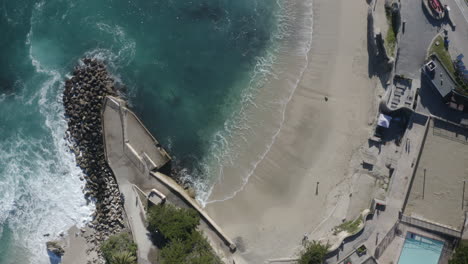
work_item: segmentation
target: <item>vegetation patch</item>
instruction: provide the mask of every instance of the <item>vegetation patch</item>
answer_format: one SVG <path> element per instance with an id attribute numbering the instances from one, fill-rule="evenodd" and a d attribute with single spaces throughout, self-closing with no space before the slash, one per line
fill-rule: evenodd
<path id="1" fill-rule="evenodd" d="M 464 243 L 462 242 L 459 247 L 455 250 L 455 252 L 452 257 L 449 261 L 448 263 L 451 264 L 464 264 L 468 263 L 468 246 Z"/>
<path id="2" fill-rule="evenodd" d="M 334 228 L 334 234 L 337 234 L 342 231 L 346 231 L 350 234 L 352 234 L 356 233 L 359 229 L 359 227 L 362 222 L 361 216 L 360 218 L 359 216 L 356 220 L 352 221 L 348 221 Z"/>
<path id="3" fill-rule="evenodd" d="M 153 233 L 159 233 L 168 240 L 185 240 L 189 237 L 191 232 L 198 226 L 200 219 L 199 215 L 195 210 L 191 209 L 177 208 L 171 204 L 157 205 L 150 208 L 148 212 L 148 230 Z"/>
<path id="4" fill-rule="evenodd" d="M 449 53 L 445 48 L 444 44 L 444 40 L 442 36 L 439 35 L 433 42 L 430 47 L 429 54 L 436 54 L 438 58 L 439 58 L 441 62 L 453 77 L 455 76 L 455 68 L 453 64 L 453 62 Z M 438 43 L 438 45 L 435 44 Z"/>
<path id="5" fill-rule="evenodd" d="M 465 80 L 463 75 L 460 72 L 456 71 L 455 74 L 455 80 L 457 84 L 457 86 L 456 90 L 462 94 L 466 96 L 468 96 L 468 84 Z"/>
<path id="6" fill-rule="evenodd" d="M 155 261 L 162 264 L 222 264 L 221 260 L 217 257 L 206 238 L 197 228 L 199 224 L 200 218 L 199 214 L 193 209 L 188 209 L 178 208 L 173 205 L 167 203 L 150 207 L 148 213 L 148 230 L 154 235 L 159 235 L 163 237 L 163 242 L 159 245 L 161 249 L 159 258 Z"/>
<path id="7" fill-rule="evenodd" d="M 395 26 L 393 22 L 393 18 L 391 8 L 386 8 L 385 13 L 386 11 L 386 15 L 388 26 L 388 28 L 387 33 L 385 39 L 385 46 L 389 56 L 394 56 L 397 40 L 396 30 Z"/>
<path id="8" fill-rule="evenodd" d="M 116 235 L 110 236 L 107 240 L 103 242 L 100 248 L 103 255 L 107 263 L 112 264 L 119 264 L 123 263 L 128 264 L 136 264 L 137 258 L 136 259 L 137 253 L 137 245 L 133 241 L 129 233 L 124 232 Z"/>
<path id="9" fill-rule="evenodd" d="M 325 257 L 328 251 L 329 247 L 329 245 L 323 245 L 318 242 L 314 241 L 310 242 L 307 242 L 300 254 L 300 257 L 298 261 L 298 264 L 320 264 L 324 263 Z"/>

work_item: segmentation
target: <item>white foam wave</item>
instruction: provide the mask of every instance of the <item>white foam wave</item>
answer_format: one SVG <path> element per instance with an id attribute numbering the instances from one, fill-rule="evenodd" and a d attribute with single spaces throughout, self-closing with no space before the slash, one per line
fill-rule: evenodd
<path id="1" fill-rule="evenodd" d="M 257 158 L 248 165 L 246 174 L 242 176 L 242 181 L 240 187 L 222 199 L 208 201 L 214 185 L 213 181 L 207 183 L 206 179 L 199 180 L 191 178 L 197 190 L 197 198 L 202 205 L 230 200 L 243 190 L 259 164 L 263 161 L 271 149 L 282 129 L 286 118 L 286 109 L 295 92 L 308 64 L 308 54 L 311 48 L 313 25 L 312 0 L 302 1 L 303 7 L 303 13 L 298 24 L 296 13 L 293 9 L 298 7 L 288 5 L 278 0 L 277 3 L 282 9 L 278 18 L 278 23 L 275 36 L 273 41 L 280 44 L 271 48 L 265 56 L 257 58 L 257 62 L 247 89 L 243 90 L 240 108 L 225 123 L 224 128 L 216 133 L 213 138 L 210 150 L 211 155 L 203 162 L 203 174 L 208 175 L 214 175 L 214 180 L 223 180 L 225 166 L 234 166 L 241 152 L 241 148 L 246 148 L 251 137 L 255 133 L 248 124 L 252 122 L 261 122 L 261 120 L 250 120 L 246 109 L 254 107 L 258 109 L 273 105 L 273 109 L 278 109 L 279 117 L 278 124 L 275 130 L 271 135 L 263 150 L 258 154 Z M 265 103 L 258 100 L 255 96 L 260 89 L 266 89 L 267 83 L 282 78 L 287 78 L 290 85 L 285 96 L 274 101 Z M 303 57 L 304 61 L 294 77 L 284 77 L 281 69 L 276 64 L 278 57 L 286 55 Z M 296 42 L 292 50 L 287 43 L 289 38 L 294 38 Z M 239 139 L 245 143 L 239 145 Z"/>
<path id="2" fill-rule="evenodd" d="M 12 232 L 15 246 L 26 249 L 21 257 L 32 263 L 49 263 L 45 245 L 45 241 L 58 237 L 60 233 L 67 231 L 73 225 L 83 226 L 89 219 L 94 208 L 92 204 L 87 205 L 82 192 L 85 183 L 80 181 L 81 171 L 76 165 L 74 157 L 68 150 L 67 142 L 64 138 L 67 125 L 64 119 L 64 112 L 61 100 L 63 74 L 58 70 L 41 64 L 34 52 L 41 52 L 33 48 L 33 32 L 31 27 L 26 43 L 29 47 L 29 56 L 37 74 L 33 77 L 43 81 L 38 83 L 30 82 L 27 90 L 38 91 L 28 98 L 18 98 L 18 104 L 27 103 L 32 109 L 37 108 L 45 123 L 37 130 L 51 133 L 20 133 L 15 137 L 0 143 L 0 159 L 2 178 L 0 185 L 1 200 L 0 209 L 0 224 L 7 222 Z M 45 238 L 43 234 L 51 234 Z M 39 12 L 42 5 L 38 4 Z"/>
<path id="3" fill-rule="evenodd" d="M 131 38 L 127 35 L 123 28 L 117 25 L 112 25 L 112 26 L 102 22 L 97 22 L 99 23 L 95 23 L 95 27 L 100 31 L 110 35 L 118 48 L 118 50 L 114 50 L 112 47 L 108 49 L 100 48 L 87 52 L 85 56 L 101 60 L 106 61 L 108 66 L 110 66 L 114 69 L 129 65 L 133 60 L 135 56 L 136 48 L 136 42 Z"/>

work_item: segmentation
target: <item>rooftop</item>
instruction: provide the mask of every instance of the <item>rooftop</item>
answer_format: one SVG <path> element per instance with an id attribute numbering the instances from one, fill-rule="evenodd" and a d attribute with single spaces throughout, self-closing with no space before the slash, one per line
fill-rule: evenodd
<path id="1" fill-rule="evenodd" d="M 440 61 L 437 56 L 432 56 L 433 61 L 436 66 L 434 70 L 429 72 L 430 71 L 425 71 L 428 78 L 442 97 L 446 99 L 447 96 L 451 94 L 452 90 L 456 89 L 456 85 L 454 81 L 450 75 L 444 67 Z"/>

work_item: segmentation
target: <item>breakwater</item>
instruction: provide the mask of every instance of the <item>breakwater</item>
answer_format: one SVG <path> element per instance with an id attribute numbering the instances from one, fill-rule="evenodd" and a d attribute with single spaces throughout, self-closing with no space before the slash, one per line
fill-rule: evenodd
<path id="1" fill-rule="evenodd" d="M 77 164 L 82 170 L 84 175 L 82 179 L 86 181 L 84 192 L 85 198 L 89 201 L 94 201 L 96 205 L 96 210 L 93 215 L 93 221 L 88 225 L 96 231 L 95 235 L 88 237 L 86 241 L 97 244 L 113 234 L 120 232 L 125 227 L 123 205 L 119 189 L 112 171 L 106 161 L 104 151 L 102 132 L 101 113 L 105 96 L 117 94 L 114 79 L 109 75 L 103 62 L 93 59 L 85 58 L 79 66 L 75 67 L 72 77 L 65 82 L 65 88 L 63 94 L 63 101 L 68 127 L 66 136 L 70 143 L 70 149 L 75 155 Z"/>

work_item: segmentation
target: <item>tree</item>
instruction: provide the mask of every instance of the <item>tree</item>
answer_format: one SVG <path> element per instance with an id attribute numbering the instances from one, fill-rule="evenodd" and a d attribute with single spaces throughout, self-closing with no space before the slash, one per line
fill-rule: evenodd
<path id="1" fill-rule="evenodd" d="M 180 240 L 173 240 L 166 246 L 161 250 L 161 256 L 162 260 L 161 263 L 164 264 L 179 264 L 184 263 L 185 260 L 187 255 L 187 248 L 186 243 Z"/>
<path id="2" fill-rule="evenodd" d="M 111 261 L 109 262 L 112 264 L 136 264 L 137 259 L 136 258 L 132 253 L 127 251 L 123 251 L 118 253 L 113 256 Z"/>
<path id="3" fill-rule="evenodd" d="M 160 232 L 166 239 L 171 240 L 186 240 L 193 230 L 195 230 L 198 225 L 200 220 L 200 216 L 195 210 L 191 209 L 176 208 L 173 204 L 164 204 L 162 205 L 157 205 L 150 208 L 148 214 L 148 230 L 151 232 Z"/>
<path id="4" fill-rule="evenodd" d="M 322 264 L 324 261 L 326 253 L 327 254 L 329 246 L 327 245 L 323 245 L 318 242 L 314 241 L 307 243 L 301 253 L 300 258 L 298 262 L 298 264 Z"/>
<path id="5" fill-rule="evenodd" d="M 128 253 L 134 257 L 136 257 L 137 245 L 133 242 L 131 237 L 129 233 L 123 232 L 116 235 L 110 236 L 107 240 L 103 242 L 100 248 L 103 255 L 107 263 L 114 264 L 114 257 L 124 257 L 119 255 L 125 252 Z M 123 263 L 136 263 L 134 262 L 117 262 L 118 264 Z"/>
<path id="6" fill-rule="evenodd" d="M 200 220 L 199 214 L 194 209 L 180 209 L 171 204 L 165 204 L 163 205 L 157 205 L 150 208 L 147 214 L 148 226 L 148 230 L 152 233 L 158 232 L 161 236 L 167 240 L 161 245 L 160 258 L 160 263 L 165 264 L 222 264 L 221 260 L 216 255 L 207 240 L 201 232 L 197 230 Z"/>
<path id="7" fill-rule="evenodd" d="M 454 254 L 450 260 L 449 259 L 449 264 L 468 264 L 468 246 L 462 244 L 456 249 Z"/>
<path id="8" fill-rule="evenodd" d="M 166 246 L 161 250 L 161 263 L 164 264 L 218 264 L 222 263 L 218 257 L 214 253 L 210 245 L 206 239 L 203 234 L 196 230 L 194 230 L 187 238 L 186 240 L 173 240 Z"/>

